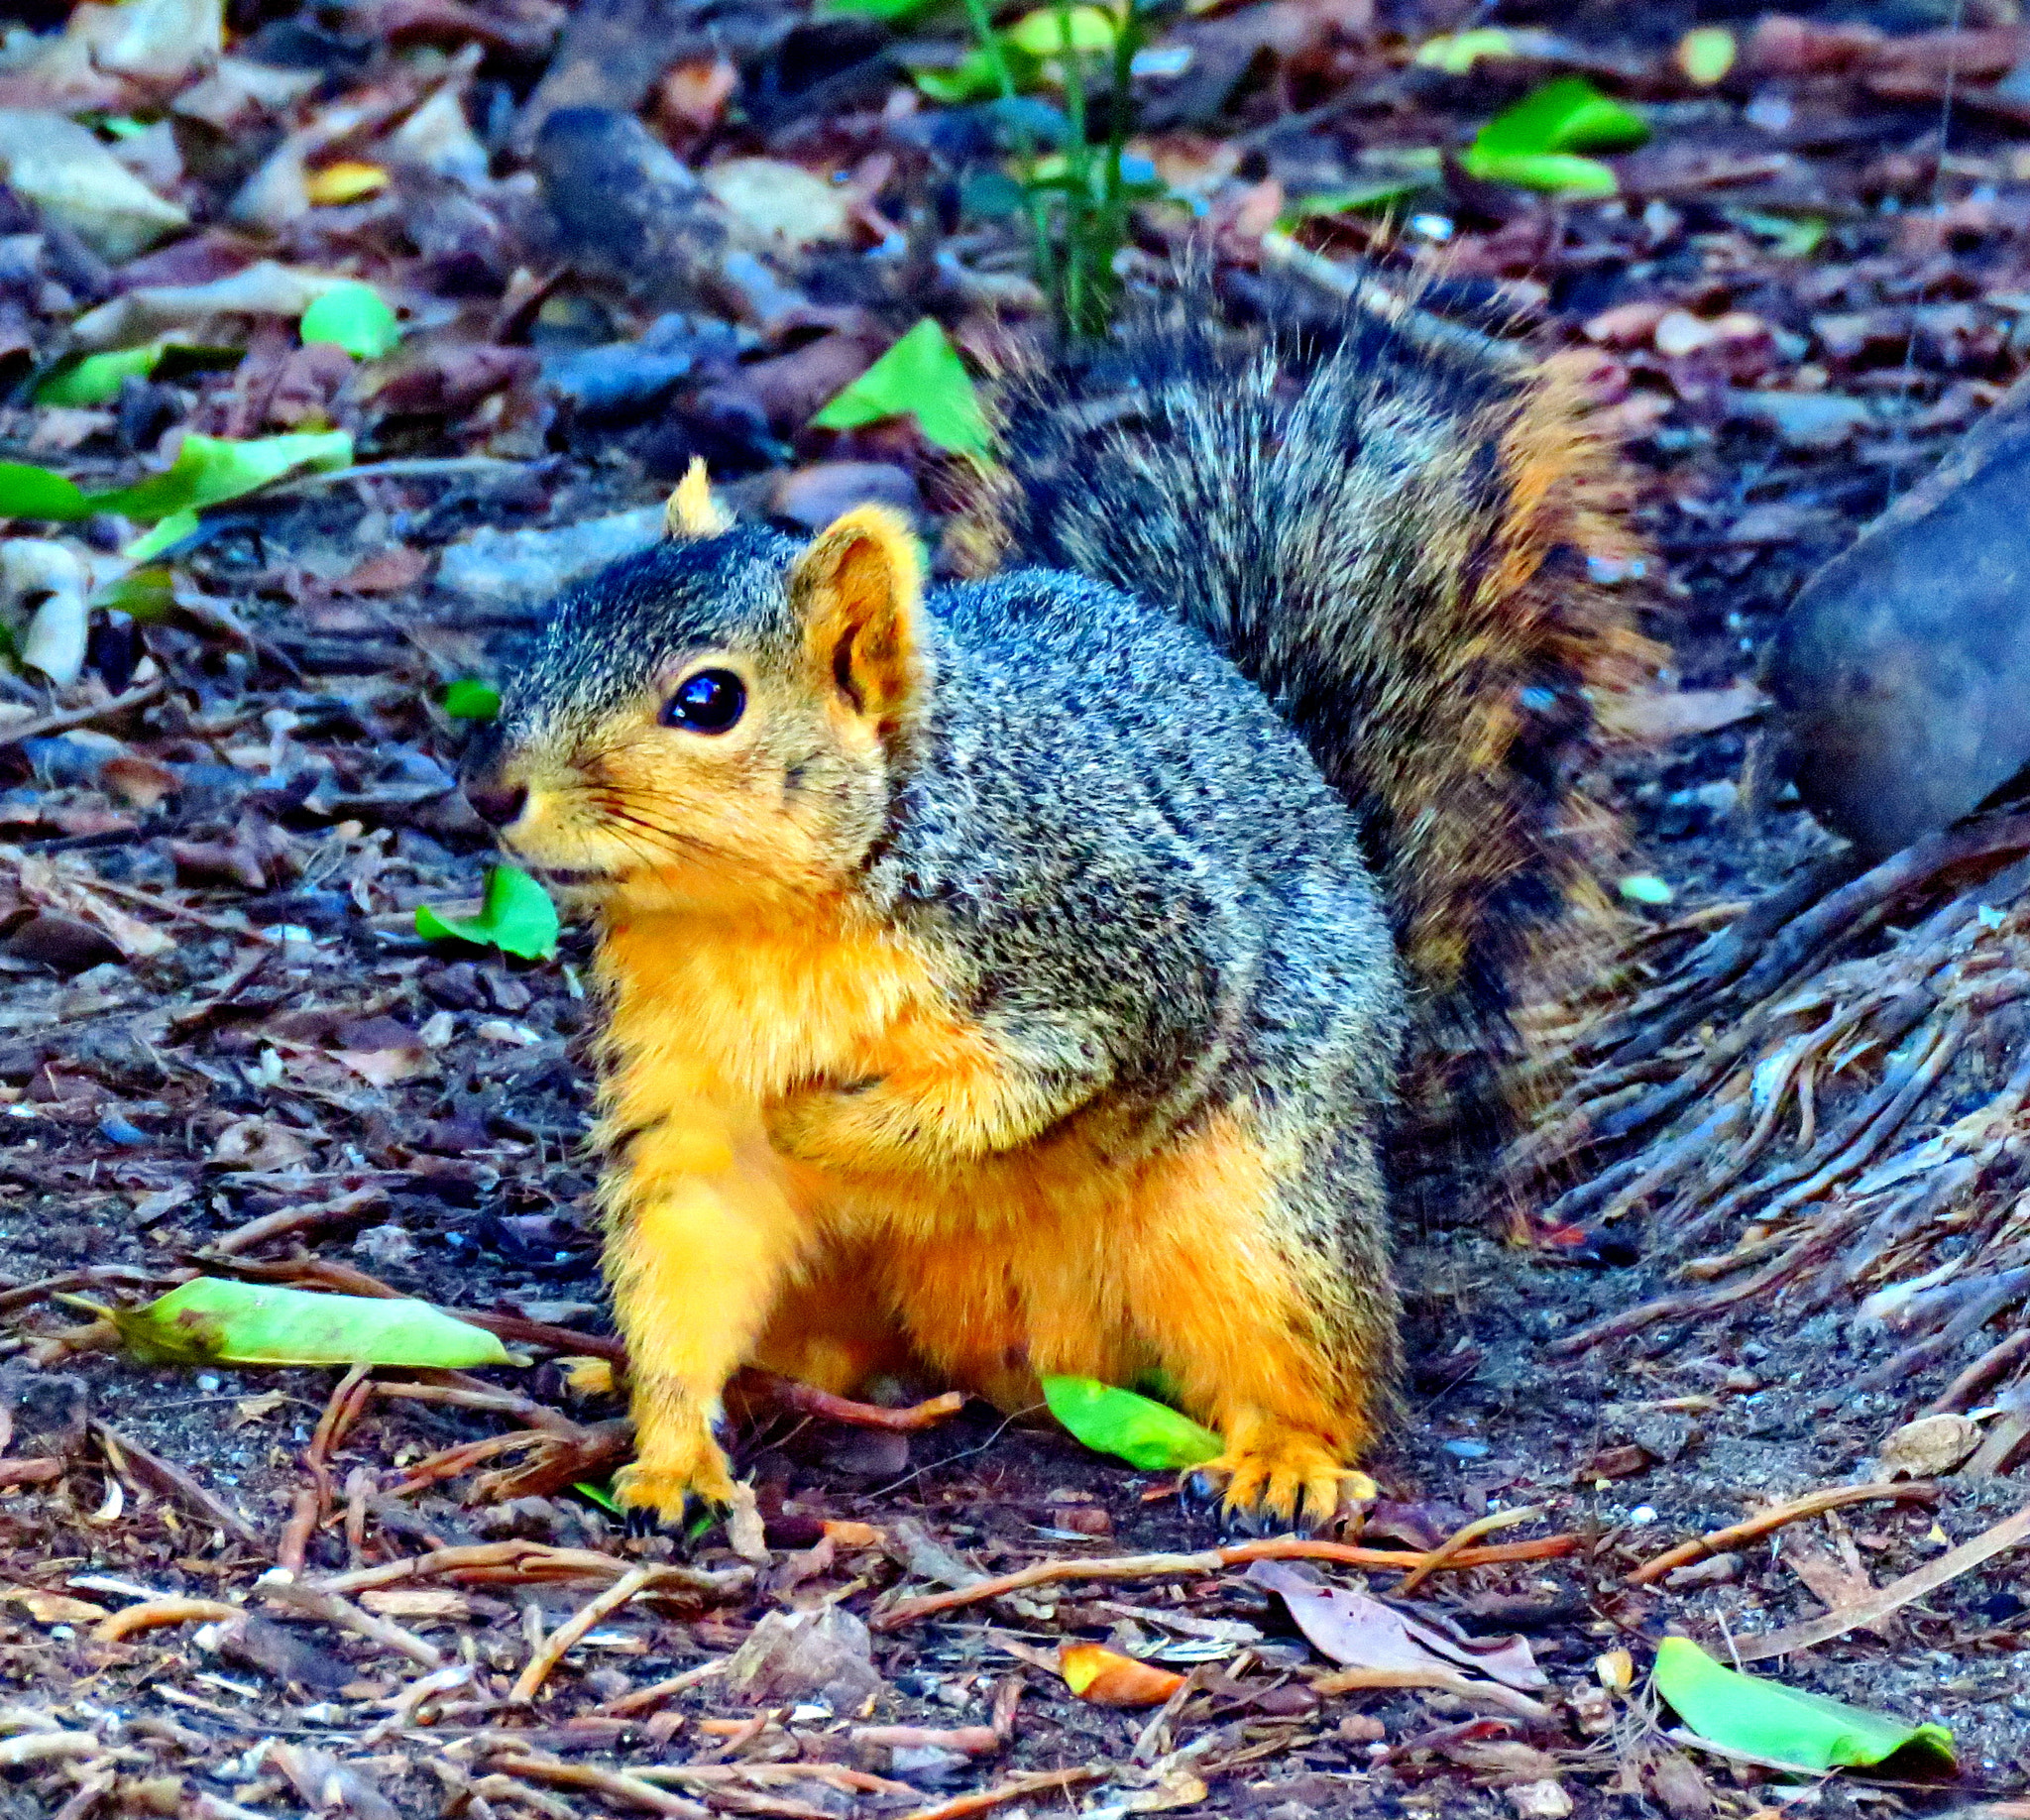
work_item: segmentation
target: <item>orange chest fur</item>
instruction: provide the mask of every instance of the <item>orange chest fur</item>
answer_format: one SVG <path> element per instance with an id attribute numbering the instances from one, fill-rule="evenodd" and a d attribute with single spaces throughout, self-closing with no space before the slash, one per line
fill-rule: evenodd
<path id="1" fill-rule="evenodd" d="M 796 1088 L 823 1081 L 846 1082 L 890 1072 L 907 1061 L 931 1030 L 951 1027 L 932 958 L 922 947 L 884 930 L 850 928 L 833 917 L 701 918 L 670 915 L 632 918 L 609 928 L 599 963 L 614 1005 L 609 1031 L 618 1089 L 624 1098 L 680 1097 L 695 1091 L 761 1106 Z"/>

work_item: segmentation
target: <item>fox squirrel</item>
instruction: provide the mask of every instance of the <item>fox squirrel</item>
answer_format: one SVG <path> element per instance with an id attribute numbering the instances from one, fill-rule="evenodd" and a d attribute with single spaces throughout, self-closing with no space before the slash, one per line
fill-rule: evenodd
<path id="1" fill-rule="evenodd" d="M 638 1456 L 614 1485 L 633 1520 L 672 1522 L 734 1491 L 715 1429 L 726 1380 L 746 1361 L 841 1392 L 909 1358 L 1012 1410 L 1035 1404 L 1040 1373 L 1131 1383 L 1157 1373 L 1225 1442 L 1195 1488 L 1239 1524 L 1319 1525 L 1340 1508 L 1349 1466 L 1389 1413 L 1400 1352 L 1382 1154 L 1407 1030 L 1424 1056 L 1510 1055 L 1505 996 L 1546 930 L 1598 898 L 1587 848 L 1598 814 L 1572 792 L 1561 757 L 1640 657 L 1623 603 L 1588 576 L 1587 553 L 1625 549 L 1612 467 L 1574 387 L 1545 372 L 1507 375 L 1355 317 L 1318 345 L 1220 324 L 1187 300 L 1083 353 L 1001 376 L 1000 451 L 955 541 L 975 566 L 1039 563 L 933 590 L 905 520 L 874 506 L 848 512 L 807 545 L 725 514 L 696 464 L 670 500 L 668 540 L 568 589 L 555 603 L 467 786 L 510 855 L 599 908 L 607 1269 L 629 1357 Z"/>

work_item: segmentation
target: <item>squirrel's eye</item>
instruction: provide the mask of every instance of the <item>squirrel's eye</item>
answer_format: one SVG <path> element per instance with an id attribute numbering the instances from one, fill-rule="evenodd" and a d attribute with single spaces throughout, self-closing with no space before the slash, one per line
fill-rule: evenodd
<path id="1" fill-rule="evenodd" d="M 664 726 L 715 735 L 729 730 L 738 721 L 745 704 L 745 687 L 737 675 L 722 668 L 701 671 L 686 679 L 664 705 L 660 718 Z"/>

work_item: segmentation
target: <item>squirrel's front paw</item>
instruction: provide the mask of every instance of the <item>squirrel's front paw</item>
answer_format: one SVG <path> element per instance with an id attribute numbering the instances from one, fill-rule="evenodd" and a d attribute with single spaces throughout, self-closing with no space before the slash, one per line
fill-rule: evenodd
<path id="1" fill-rule="evenodd" d="M 1346 1468 L 1332 1449 L 1316 1435 L 1286 1431 L 1259 1437 L 1184 1474 L 1181 1490 L 1187 1503 L 1207 1507 L 1217 1504 L 1226 1527 L 1252 1536 L 1292 1531 L 1305 1535 L 1331 1526 L 1377 1494 L 1374 1483 L 1366 1474 Z"/>
<path id="2" fill-rule="evenodd" d="M 660 1532 L 682 1536 L 687 1519 L 701 1510 L 715 1516 L 732 1507 L 735 1490 L 725 1452 L 707 1435 L 672 1456 L 665 1449 L 636 1460 L 615 1474 L 611 1493 L 622 1513 L 629 1536 L 645 1536 Z"/>

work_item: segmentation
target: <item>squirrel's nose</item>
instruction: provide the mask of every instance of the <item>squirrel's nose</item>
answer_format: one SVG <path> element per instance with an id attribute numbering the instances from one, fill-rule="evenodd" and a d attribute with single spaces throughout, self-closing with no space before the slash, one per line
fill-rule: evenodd
<path id="1" fill-rule="evenodd" d="M 498 829 L 506 827 L 518 819 L 527 802 L 527 788 L 522 785 L 507 785 L 475 779 L 466 782 L 463 787 L 465 796 L 476 813 L 490 825 Z"/>

